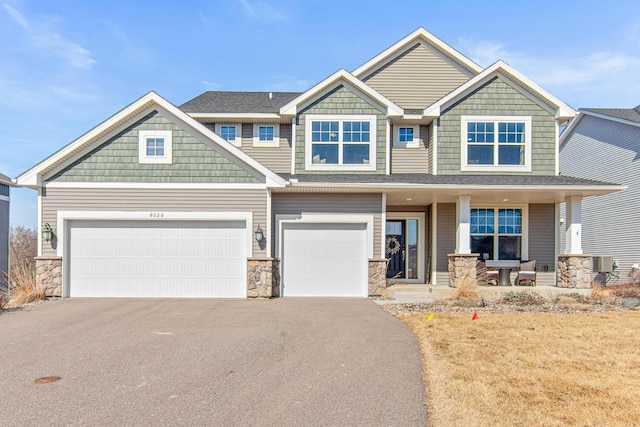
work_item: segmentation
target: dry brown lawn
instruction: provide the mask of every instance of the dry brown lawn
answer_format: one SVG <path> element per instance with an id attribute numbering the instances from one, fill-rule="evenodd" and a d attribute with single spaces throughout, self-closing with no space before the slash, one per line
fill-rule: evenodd
<path id="1" fill-rule="evenodd" d="M 417 336 L 422 350 L 430 426 L 558 426 L 565 425 L 588 426 L 640 426 L 640 312 L 562 314 L 534 313 L 480 313 L 478 320 L 472 321 L 470 313 L 436 313 L 430 322 L 427 314 L 406 314 L 398 316 L 411 327 Z"/>

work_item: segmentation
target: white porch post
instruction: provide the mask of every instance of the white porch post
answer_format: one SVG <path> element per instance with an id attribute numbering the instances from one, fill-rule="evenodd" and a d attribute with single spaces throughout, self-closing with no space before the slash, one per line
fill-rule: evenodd
<path id="1" fill-rule="evenodd" d="M 582 207 L 581 205 L 583 197 L 581 196 L 570 196 L 565 198 L 566 208 L 566 237 L 565 254 L 582 254 L 583 252 L 581 241 L 582 223 Z"/>
<path id="2" fill-rule="evenodd" d="M 471 254 L 470 241 L 470 209 L 471 196 L 467 195 L 462 196 L 459 196 L 456 202 L 457 225 L 456 240 L 456 254 Z"/>

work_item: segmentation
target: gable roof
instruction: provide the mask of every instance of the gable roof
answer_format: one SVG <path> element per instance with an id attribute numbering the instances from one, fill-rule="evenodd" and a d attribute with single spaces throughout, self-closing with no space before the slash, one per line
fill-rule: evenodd
<path id="1" fill-rule="evenodd" d="M 416 30 L 370 60 L 353 71 L 352 74 L 359 78 L 363 78 L 375 72 L 414 46 L 418 43 L 423 43 L 442 54 L 463 69 L 471 76 L 476 74 L 482 71 L 482 67 L 477 64 L 432 34 L 421 27 Z"/>
<path id="2" fill-rule="evenodd" d="M 387 115 L 392 116 L 402 116 L 405 111 L 387 98 L 360 80 L 344 69 L 341 69 L 325 79 L 307 91 L 301 94 L 282 107 L 279 111 L 281 115 L 297 115 L 298 107 L 311 102 L 317 99 L 325 93 L 342 84 L 355 90 L 382 106 L 387 108 Z"/>
<path id="3" fill-rule="evenodd" d="M 135 101 L 83 135 L 22 174 L 16 180 L 18 184 L 32 188 L 42 187 L 42 176 L 56 170 L 74 161 L 87 152 L 106 142 L 107 138 L 129 125 L 130 121 L 142 113 L 149 111 L 155 107 L 163 109 L 186 125 L 190 129 L 204 137 L 205 142 L 222 149 L 266 178 L 267 185 L 284 185 L 284 180 L 272 171 L 225 140 L 153 91 Z"/>
<path id="4" fill-rule="evenodd" d="M 424 110 L 424 116 L 431 117 L 440 117 L 441 111 L 452 105 L 495 77 L 498 76 L 526 90 L 538 104 L 542 103 L 547 105 L 549 110 L 555 113 L 556 120 L 561 122 L 572 119 L 576 115 L 576 111 L 568 105 L 523 75 L 503 61 L 501 59 L 441 99 Z"/>
<path id="5" fill-rule="evenodd" d="M 7 176 L 0 173 L 0 184 L 6 185 L 10 187 L 17 187 L 17 186 L 13 181 L 12 179 Z"/>
<path id="6" fill-rule="evenodd" d="M 590 113 L 595 113 L 600 115 L 607 116 L 624 120 L 640 123 L 640 105 L 636 107 L 631 109 L 604 108 L 592 108 L 580 109 L 581 112 Z"/>
<path id="7" fill-rule="evenodd" d="M 559 140 L 559 147 L 562 149 L 570 135 L 573 133 L 576 126 L 580 123 L 584 116 L 590 116 L 623 124 L 633 126 L 640 127 L 640 105 L 632 109 L 599 108 L 580 109 L 577 117 L 570 122 L 568 127 L 561 133 Z"/>
<path id="8" fill-rule="evenodd" d="M 278 113 L 280 108 L 303 93 L 299 92 L 241 92 L 219 91 L 207 91 L 178 107 L 183 111 L 194 117 L 205 114 L 228 113 L 244 114 L 257 113 Z"/>

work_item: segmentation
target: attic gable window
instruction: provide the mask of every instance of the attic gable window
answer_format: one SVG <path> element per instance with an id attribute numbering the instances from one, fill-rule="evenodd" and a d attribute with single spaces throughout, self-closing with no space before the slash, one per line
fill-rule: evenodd
<path id="1" fill-rule="evenodd" d="M 531 116 L 462 116 L 461 121 L 461 132 L 462 136 L 461 147 L 462 171 L 505 171 L 510 172 L 531 171 Z"/>
<path id="2" fill-rule="evenodd" d="M 307 115 L 305 121 L 306 170 L 375 170 L 376 117 L 372 115 Z"/>
<path id="3" fill-rule="evenodd" d="M 237 147 L 242 147 L 242 124 L 218 124 L 218 122 L 215 126 L 215 132 L 219 135 L 224 139 L 232 144 Z"/>
<path id="4" fill-rule="evenodd" d="M 139 133 L 139 164 L 172 164 L 172 131 L 163 131 L 141 130 Z"/>

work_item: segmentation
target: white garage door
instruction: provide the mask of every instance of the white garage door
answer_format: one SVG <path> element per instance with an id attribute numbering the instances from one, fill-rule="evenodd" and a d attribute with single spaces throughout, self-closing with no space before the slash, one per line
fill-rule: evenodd
<path id="1" fill-rule="evenodd" d="M 245 221 L 92 221 L 77 220 L 70 221 L 67 248 L 68 288 L 70 297 L 131 297 L 246 298 L 246 286 L 247 235 Z"/>
<path id="2" fill-rule="evenodd" d="M 282 268 L 283 296 L 368 297 L 368 278 L 367 235 L 366 224 L 291 223 L 283 225 Z"/>

